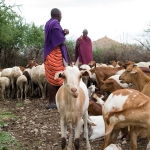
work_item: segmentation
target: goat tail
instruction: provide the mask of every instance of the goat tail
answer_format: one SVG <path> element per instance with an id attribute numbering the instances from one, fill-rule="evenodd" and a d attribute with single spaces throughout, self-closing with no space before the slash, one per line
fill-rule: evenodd
<path id="1" fill-rule="evenodd" d="M 105 136 L 111 133 L 114 128 L 114 125 L 116 124 L 112 124 L 108 125 L 105 132 Z"/>

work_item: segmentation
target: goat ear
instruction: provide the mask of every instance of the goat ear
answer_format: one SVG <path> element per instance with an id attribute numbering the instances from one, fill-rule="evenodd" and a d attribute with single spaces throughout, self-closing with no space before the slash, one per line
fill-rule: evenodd
<path id="1" fill-rule="evenodd" d="M 79 57 L 78 57 L 76 62 L 75 65 L 76 66 L 78 67 L 79 63 Z"/>
<path id="2" fill-rule="evenodd" d="M 64 58 L 63 59 L 63 63 L 66 68 L 68 65 L 66 62 Z"/>
<path id="3" fill-rule="evenodd" d="M 103 82 L 105 81 L 101 80 L 102 83 L 105 83 Z"/>
<path id="4" fill-rule="evenodd" d="M 55 80 L 61 77 L 63 77 L 63 71 L 58 71 L 60 72 L 56 72 L 54 78 Z"/>
<path id="5" fill-rule="evenodd" d="M 133 74 L 137 73 L 137 70 L 135 69 L 131 69 L 133 70 L 129 73 Z"/>
<path id="6" fill-rule="evenodd" d="M 88 73 L 90 78 L 92 77 L 92 75 L 90 71 L 88 70 L 82 70 L 81 73 L 82 75 L 87 72 Z"/>

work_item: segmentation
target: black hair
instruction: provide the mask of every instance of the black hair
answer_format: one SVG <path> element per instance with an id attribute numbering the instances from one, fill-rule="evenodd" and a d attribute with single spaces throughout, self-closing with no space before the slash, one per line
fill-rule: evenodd
<path id="1" fill-rule="evenodd" d="M 55 8 L 54 7 L 51 11 L 51 17 L 53 18 L 57 18 L 60 13 L 61 15 L 61 11 L 59 9 Z"/>

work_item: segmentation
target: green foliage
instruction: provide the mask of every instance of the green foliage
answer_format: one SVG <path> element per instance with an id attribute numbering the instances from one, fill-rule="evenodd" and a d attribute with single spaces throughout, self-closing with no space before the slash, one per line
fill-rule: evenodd
<path id="1" fill-rule="evenodd" d="M 71 61 L 74 61 L 74 53 L 75 41 L 73 40 L 66 40 L 66 45 L 69 55 Z"/>
<path id="2" fill-rule="evenodd" d="M 96 47 L 93 51 L 93 60 L 94 60 L 98 63 L 100 63 L 100 58 L 102 51 L 102 49 L 98 47 Z"/>
<path id="3" fill-rule="evenodd" d="M 9 133 L 1 130 L 3 129 L 2 127 L 5 127 L 11 124 L 10 119 L 16 118 L 16 116 L 10 112 L 9 112 L 4 109 L 2 109 L 4 110 L 0 109 L 0 129 L 1 127 L 0 131 L 0 150 L 13 150 L 11 149 L 19 150 L 23 150 L 22 147 L 22 145 Z M 8 122 L 10 123 L 7 123 Z"/>
<path id="4" fill-rule="evenodd" d="M 33 22 L 32 24 L 28 24 L 26 25 L 26 29 L 24 37 L 24 41 L 27 46 L 33 46 L 39 49 L 43 48 L 44 38 L 44 30 L 43 28 L 45 27 L 41 26 L 37 27 Z"/>
<path id="5" fill-rule="evenodd" d="M 4 2 L 6 1 L 2 1 L 2 3 L 0 3 L 0 17 L 1 15 L 0 20 L 0 43 L 1 43 L 0 47 L 7 49 L 10 48 L 14 48 L 15 45 L 17 45 L 17 43 L 21 42 L 22 33 L 24 28 L 23 26 L 22 19 L 23 21 L 22 17 L 17 14 L 13 9 L 13 8 L 18 6 L 13 5 L 15 6 L 7 6 Z"/>
<path id="6" fill-rule="evenodd" d="M 18 142 L 16 139 L 11 136 L 12 135 L 7 132 L 1 131 L 0 134 L 0 146 L 1 144 L 0 150 L 13 150 L 11 149 L 19 150 L 23 150 L 21 147 L 23 146 L 19 143 Z"/>
<path id="7" fill-rule="evenodd" d="M 23 103 L 19 102 L 21 103 L 16 103 L 17 108 L 18 107 L 22 107 L 23 105 Z"/>
<path id="8" fill-rule="evenodd" d="M 17 118 L 16 117 L 16 116 L 10 112 L 1 112 L 0 115 L 0 120 L 7 119 Z"/>
<path id="9" fill-rule="evenodd" d="M 22 17 L 15 12 L 14 9 L 14 8 L 18 7 L 18 9 L 21 7 L 15 4 L 13 6 L 7 5 L 5 4 L 5 0 L 3 0 L 0 4 L 0 68 L 11 67 L 15 65 L 19 62 L 20 63 L 19 65 L 25 64 L 24 63 L 25 60 L 27 64 L 27 60 L 26 57 L 22 57 L 24 58 L 19 60 L 15 58 L 17 58 L 22 56 L 22 54 L 26 55 L 27 54 L 26 51 L 34 48 L 34 57 L 36 57 L 36 58 L 43 53 L 44 34 L 43 27 L 44 26 L 41 26 L 37 27 L 34 23 L 30 24 L 26 24 Z M 5 62 L 3 65 L 2 62 Z"/>

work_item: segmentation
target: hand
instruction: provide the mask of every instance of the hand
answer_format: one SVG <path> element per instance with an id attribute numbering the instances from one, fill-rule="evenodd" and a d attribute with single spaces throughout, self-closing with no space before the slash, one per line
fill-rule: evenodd
<path id="1" fill-rule="evenodd" d="M 69 34 L 69 30 L 68 29 L 64 29 L 64 33 L 65 35 Z"/>

